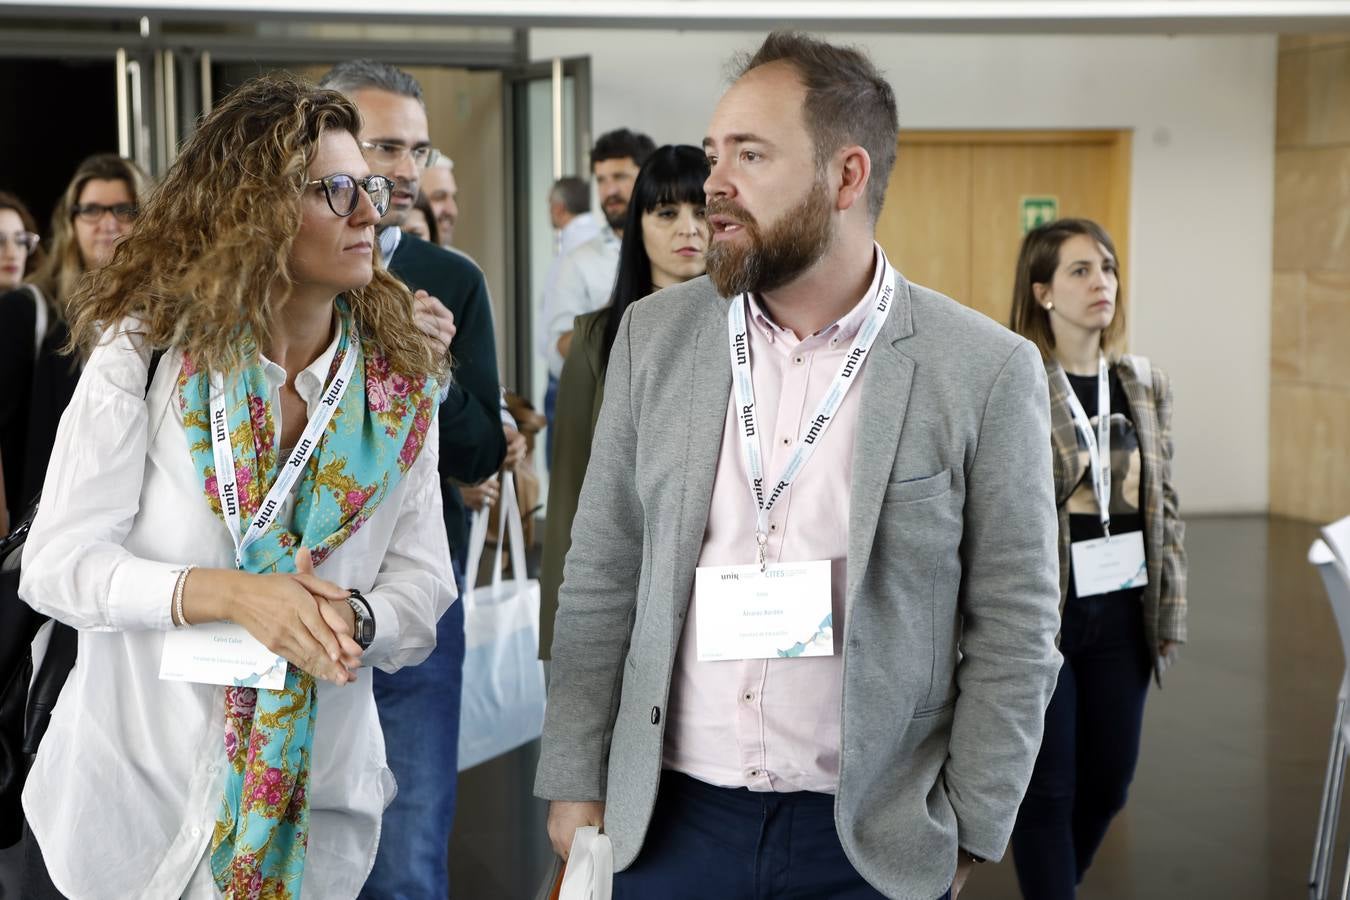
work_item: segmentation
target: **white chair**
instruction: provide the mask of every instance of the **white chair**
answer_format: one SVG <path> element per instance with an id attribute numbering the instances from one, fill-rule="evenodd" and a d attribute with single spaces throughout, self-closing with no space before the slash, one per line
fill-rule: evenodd
<path id="1" fill-rule="evenodd" d="M 1330 546 L 1322 540 L 1316 540 L 1310 549 L 1308 559 L 1317 568 L 1325 586 L 1341 640 L 1347 668 L 1342 678 L 1338 695 L 1309 884 L 1312 900 L 1325 900 L 1332 867 L 1332 856 L 1345 778 L 1347 757 L 1350 753 L 1350 722 L 1347 718 L 1347 707 L 1350 702 L 1350 572 L 1337 559 Z M 1344 900 L 1350 895 L 1350 858 L 1348 858 L 1340 897 Z"/>
<path id="2" fill-rule="evenodd" d="M 1350 573 L 1350 515 L 1338 521 L 1330 524 L 1321 529 L 1322 537 L 1344 570 Z"/>

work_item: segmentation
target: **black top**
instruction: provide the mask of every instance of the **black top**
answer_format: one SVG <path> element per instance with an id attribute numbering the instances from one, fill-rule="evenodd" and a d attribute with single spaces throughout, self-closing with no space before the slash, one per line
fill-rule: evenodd
<path id="1" fill-rule="evenodd" d="M 79 377 L 79 367 L 75 359 L 60 352 L 69 335 L 63 323 L 57 322 L 50 328 L 35 361 L 36 298 L 32 290 L 20 289 L 0 295 L 0 459 L 3 459 L 6 501 L 13 525 L 24 515 L 41 490 L 60 419 L 72 396 Z"/>
<path id="2" fill-rule="evenodd" d="M 456 333 L 451 344 L 453 379 L 448 396 L 440 408 L 439 435 L 439 469 L 447 534 L 452 554 L 462 561 L 467 551 L 468 532 L 464 504 L 457 488 L 447 482 L 448 477 L 472 485 L 496 473 L 505 457 L 506 445 L 500 415 L 500 393 L 490 299 L 481 269 L 469 258 L 404 233 L 387 267 L 413 291 L 422 289 L 438 299 L 454 314 Z"/>
<path id="3" fill-rule="evenodd" d="M 1110 504 L 1112 535 L 1143 530 L 1144 524 L 1141 508 L 1142 460 L 1131 408 L 1119 377 L 1113 367 L 1109 375 L 1111 414 L 1110 434 L 1111 450 L 1112 494 Z M 1104 534 L 1092 482 L 1088 449 L 1083 436 L 1078 433 L 1079 453 L 1085 472 L 1067 502 L 1071 542 L 1102 538 Z M 1098 421 L 1098 379 L 1096 375 L 1086 376 L 1066 373 L 1070 385 L 1095 429 Z M 1112 593 L 1125 597 L 1140 598 L 1143 587 Z M 1077 598 L 1074 578 L 1069 579 L 1069 600 Z"/>

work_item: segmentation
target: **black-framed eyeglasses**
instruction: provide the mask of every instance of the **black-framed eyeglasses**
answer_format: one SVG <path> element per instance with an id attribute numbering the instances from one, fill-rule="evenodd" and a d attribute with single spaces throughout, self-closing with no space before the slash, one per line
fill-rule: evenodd
<path id="1" fill-rule="evenodd" d="M 379 216 L 383 216 L 387 212 L 390 205 L 394 182 L 385 176 L 371 175 L 359 180 L 349 174 L 338 173 L 308 182 L 306 186 L 323 185 L 329 207 L 337 216 L 346 217 L 354 213 L 359 203 L 359 190 L 364 190 Z"/>
<path id="2" fill-rule="evenodd" d="M 34 233 L 26 231 L 19 231 L 11 234 L 0 232 L 0 252 L 6 251 L 11 244 L 23 248 L 26 252 L 31 254 L 37 247 L 41 237 Z"/>
<path id="3" fill-rule="evenodd" d="M 428 145 L 420 145 L 408 149 L 404 144 L 363 140 L 358 143 L 368 159 L 381 166 L 397 165 L 405 155 L 409 156 L 418 167 L 425 168 L 435 165 L 442 155 L 438 150 Z"/>
<path id="4" fill-rule="evenodd" d="M 95 203 L 86 203 L 84 204 L 76 204 L 72 209 L 72 215 L 88 223 L 95 223 L 102 219 L 106 213 L 110 213 L 120 222 L 129 223 L 135 220 L 139 212 L 138 206 L 134 203 L 125 203 L 110 205 L 106 205 Z"/>

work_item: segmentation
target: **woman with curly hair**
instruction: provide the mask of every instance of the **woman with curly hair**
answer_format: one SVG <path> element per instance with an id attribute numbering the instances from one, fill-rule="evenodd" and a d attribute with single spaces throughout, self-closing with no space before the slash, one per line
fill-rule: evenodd
<path id="1" fill-rule="evenodd" d="M 240 87 L 202 122 L 110 263 L 77 288 L 69 306 L 71 339 L 88 360 L 60 427 L 39 510 L 26 548 L 20 593 L 33 608 L 79 630 L 79 652 L 29 776 L 23 802 L 28 820 L 25 897 L 353 898 L 375 858 L 381 814 L 394 792 L 365 665 L 391 671 L 423 660 L 434 644 L 435 622 L 454 598 L 436 471 L 435 412 L 444 359 L 415 321 L 413 296 L 373 260 L 374 226 L 389 204 L 392 182 L 370 174 L 358 145 L 359 114 L 349 100 L 287 76 L 263 76 Z"/>

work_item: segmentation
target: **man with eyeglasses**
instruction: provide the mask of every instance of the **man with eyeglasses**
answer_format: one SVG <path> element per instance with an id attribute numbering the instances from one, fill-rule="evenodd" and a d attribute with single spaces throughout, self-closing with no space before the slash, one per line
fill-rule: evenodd
<path id="1" fill-rule="evenodd" d="M 390 206 L 377 227 L 381 256 L 390 271 L 418 293 L 419 317 L 425 329 L 438 332 L 455 362 L 454 378 L 440 410 L 440 469 L 447 534 L 461 591 L 468 536 L 463 500 L 451 480 L 473 485 L 496 473 L 507 452 L 506 440 L 499 414 L 499 386 L 490 300 L 482 272 L 472 260 L 402 232 L 399 226 L 416 199 L 422 174 L 437 154 L 430 144 L 427 115 L 420 86 L 412 76 L 388 64 L 367 60 L 338 63 L 319 83 L 346 95 L 359 107 L 363 122 L 360 143 L 372 173 L 392 179 Z M 373 687 L 385 739 L 387 759 L 398 783 L 398 796 L 384 814 L 377 859 L 360 897 L 370 900 L 449 895 L 447 853 L 454 810 L 464 643 L 463 604 L 454 603 L 439 622 L 436 648 L 423 664 L 391 674 L 375 670 Z"/>

